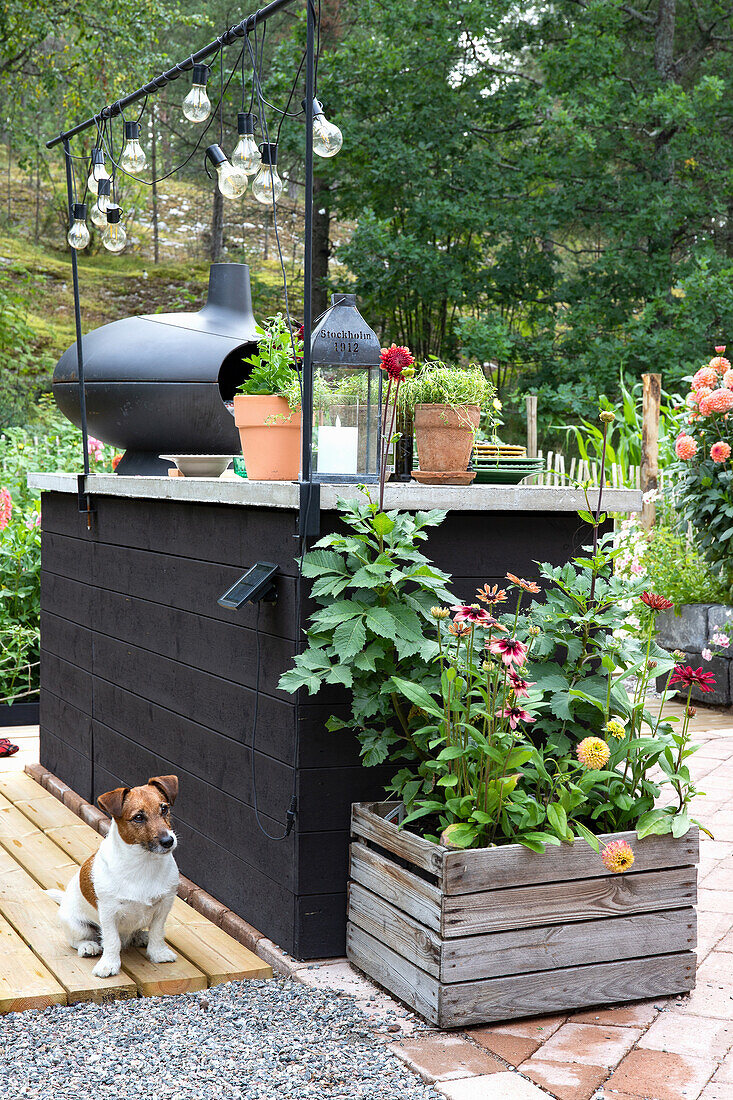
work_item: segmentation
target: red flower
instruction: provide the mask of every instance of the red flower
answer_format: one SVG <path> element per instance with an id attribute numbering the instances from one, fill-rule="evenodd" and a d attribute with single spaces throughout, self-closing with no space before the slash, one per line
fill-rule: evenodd
<path id="1" fill-rule="evenodd" d="M 458 623 L 465 622 L 486 628 L 498 625 L 498 621 L 487 612 L 476 605 L 455 605 L 451 609 L 454 613 L 454 622 Z"/>
<path id="2" fill-rule="evenodd" d="M 304 336 L 304 324 L 301 324 L 297 329 L 295 333 L 296 338 L 303 340 Z"/>
<path id="3" fill-rule="evenodd" d="M 501 712 L 502 717 L 508 718 L 511 729 L 516 730 L 519 721 L 531 723 L 537 720 L 526 711 L 519 707 L 505 706 Z"/>
<path id="4" fill-rule="evenodd" d="M 674 606 L 673 602 L 662 596 L 645 591 L 640 598 L 652 611 L 665 611 L 670 609 Z"/>
<path id="5" fill-rule="evenodd" d="M 502 661 L 507 667 L 516 664 L 521 666 L 524 662 L 527 651 L 527 646 L 515 639 L 502 639 L 494 639 L 486 645 L 489 651 L 500 656 Z"/>
<path id="6" fill-rule="evenodd" d="M 674 669 L 673 673 L 669 681 L 670 686 L 676 683 L 682 684 L 686 687 L 696 687 L 703 692 L 711 692 L 716 683 L 714 674 L 711 672 L 704 672 L 701 666 L 696 671 L 690 666 L 677 665 Z"/>
<path id="7" fill-rule="evenodd" d="M 380 368 L 386 371 L 391 381 L 401 381 L 403 378 L 403 371 L 414 364 L 415 358 L 407 347 L 392 344 L 388 349 L 382 349 L 380 357 Z"/>
<path id="8" fill-rule="evenodd" d="M 509 677 L 512 689 L 516 698 L 525 697 L 529 695 L 529 687 L 534 686 L 534 682 L 529 682 L 520 676 L 512 669 L 509 671 Z"/>

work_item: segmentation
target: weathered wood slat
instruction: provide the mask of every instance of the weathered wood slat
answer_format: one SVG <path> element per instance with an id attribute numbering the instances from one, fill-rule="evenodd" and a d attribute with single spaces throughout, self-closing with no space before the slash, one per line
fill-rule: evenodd
<path id="1" fill-rule="evenodd" d="M 696 958 L 693 952 L 609 962 L 553 971 L 549 979 L 545 972 L 447 985 L 442 985 L 437 1023 L 442 1027 L 466 1026 L 474 1023 L 503 1021 L 512 1018 L 564 1011 L 570 1009 L 683 992 L 694 987 Z"/>
<path id="2" fill-rule="evenodd" d="M 270 966 L 210 922 L 198 925 L 184 924 L 171 917 L 166 924 L 166 941 L 178 952 L 205 974 L 209 985 L 219 984 L 226 981 L 258 978 L 267 979 L 272 977 L 272 970 Z"/>
<path id="3" fill-rule="evenodd" d="M 417 964 L 422 969 L 437 978 L 440 974 L 441 939 L 437 933 L 426 928 L 415 919 L 402 912 L 359 884 L 352 882 L 349 888 L 349 919 L 373 937 Z"/>
<path id="4" fill-rule="evenodd" d="M 349 960 L 381 985 L 413 1008 L 431 1023 L 437 1024 L 439 1013 L 438 1003 L 439 985 L 436 979 L 354 924 L 350 922 L 347 926 L 346 952 Z"/>
<path id="5" fill-rule="evenodd" d="M 17 1012 L 32 1009 L 41 1009 L 54 1004 L 67 1004 L 66 992 L 49 971 L 39 960 L 7 921 L 0 915 L 0 957 L 2 961 L 0 968 L 0 1013 Z"/>
<path id="6" fill-rule="evenodd" d="M 398 803 L 374 803 L 368 804 L 354 805 L 352 812 L 352 833 L 361 839 L 370 841 L 433 874 L 438 876 L 442 875 L 443 861 L 447 850 L 406 830 L 400 830 L 383 819 L 383 811 L 398 807 Z"/>
<path id="7" fill-rule="evenodd" d="M 540 889 L 528 886 L 444 897 L 442 935 L 447 938 L 556 923 L 691 906 L 696 902 L 696 869 L 684 867 L 654 872 L 645 872 L 545 884 Z"/>
<path id="8" fill-rule="evenodd" d="M 544 971 L 607 961 L 611 944 L 614 959 L 622 959 L 691 951 L 696 945 L 696 912 L 692 907 L 658 912 L 508 931 L 443 941 L 441 981 L 450 983 L 539 971 Z"/>
<path id="9" fill-rule="evenodd" d="M 520 845 L 508 845 L 487 849 L 479 849 L 462 852 L 446 851 L 443 887 L 447 894 L 465 894 L 483 890 L 548 882 L 604 876 L 608 873 L 599 856 L 587 843 L 577 840 L 572 847 L 572 859 L 568 847 L 548 847 L 544 853 L 534 853 Z M 613 839 L 626 839 L 634 849 L 634 872 L 697 864 L 699 854 L 699 830 L 693 826 L 685 837 L 678 839 L 668 836 L 650 836 L 638 841 L 635 832 L 602 835 L 599 839 L 602 845 Z"/>
<path id="10" fill-rule="evenodd" d="M 46 834 L 54 843 L 78 863 L 82 863 L 91 855 L 95 853 L 103 839 L 101 835 L 77 819 L 78 824 L 64 827 L 47 829 Z"/>
<path id="11" fill-rule="evenodd" d="M 30 799 L 18 800 L 14 802 L 15 808 L 22 813 L 39 829 L 44 832 L 51 828 L 57 828 L 75 826 L 79 824 L 79 817 L 54 796 L 44 791 L 37 783 L 37 790 L 36 795 Z"/>
<path id="12" fill-rule="evenodd" d="M 438 887 L 407 870 L 373 850 L 355 841 L 350 848 L 351 878 L 373 892 L 378 894 L 405 912 L 415 917 L 423 924 L 437 931 L 441 929 L 441 895 Z"/>

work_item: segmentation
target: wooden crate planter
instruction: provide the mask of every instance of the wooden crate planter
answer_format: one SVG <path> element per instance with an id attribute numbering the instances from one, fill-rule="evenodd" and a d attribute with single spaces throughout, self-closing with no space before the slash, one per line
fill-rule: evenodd
<path id="1" fill-rule="evenodd" d="M 421 838 L 384 819 L 400 810 L 397 802 L 353 805 L 347 940 L 347 955 L 355 965 L 433 1024 L 448 1028 L 688 991 L 695 984 L 696 888 L 699 837 L 695 827 L 682 839 L 652 836 L 638 842 L 634 833 L 611 834 L 600 839 L 629 839 L 636 855 L 632 873 L 609 875 L 600 858 L 584 841 L 535 854 L 519 845 L 468 851 L 452 851 Z"/>

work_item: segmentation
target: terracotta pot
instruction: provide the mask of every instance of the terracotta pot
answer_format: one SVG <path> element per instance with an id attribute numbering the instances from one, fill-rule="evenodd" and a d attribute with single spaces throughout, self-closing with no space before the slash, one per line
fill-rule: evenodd
<path id="1" fill-rule="evenodd" d="M 454 406 L 439 404 L 417 404 L 414 412 L 415 434 L 420 468 L 425 471 L 438 472 L 465 471 L 468 467 L 475 434 L 480 422 L 480 407 L 476 405 L 464 405 Z"/>
<path id="2" fill-rule="evenodd" d="M 261 395 L 237 395 L 234 399 L 234 415 L 239 434 L 247 475 L 250 480 L 273 480 L 294 481 L 298 479 L 301 459 L 301 409 L 291 411 L 286 398 Z"/>

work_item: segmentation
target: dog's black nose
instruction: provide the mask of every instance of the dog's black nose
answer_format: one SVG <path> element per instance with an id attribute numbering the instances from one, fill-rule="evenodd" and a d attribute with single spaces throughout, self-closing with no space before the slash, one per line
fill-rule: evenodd
<path id="1" fill-rule="evenodd" d="M 158 839 L 161 846 L 165 849 L 169 849 L 173 846 L 174 842 L 174 837 L 169 834 L 165 836 Z"/>

